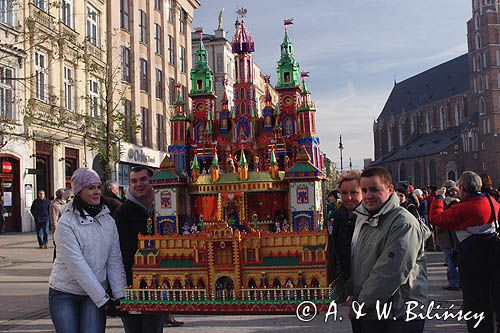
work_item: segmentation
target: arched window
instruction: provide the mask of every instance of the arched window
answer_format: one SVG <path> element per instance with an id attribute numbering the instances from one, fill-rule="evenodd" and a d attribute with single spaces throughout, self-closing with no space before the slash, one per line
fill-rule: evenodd
<path id="1" fill-rule="evenodd" d="M 416 131 L 417 123 L 417 118 L 416 114 L 413 114 L 411 118 L 410 129 L 412 134 L 413 133 Z"/>
<path id="2" fill-rule="evenodd" d="M 256 283 L 254 279 L 252 278 L 251 278 L 248 283 L 248 288 L 252 289 L 256 288 Z"/>
<path id="3" fill-rule="evenodd" d="M 440 130 L 444 130 L 446 126 L 446 119 L 445 110 L 443 106 L 440 110 L 439 118 L 440 122 Z"/>
<path id="4" fill-rule="evenodd" d="M 241 87 L 240 94 L 240 98 L 241 100 L 245 99 L 245 90 L 242 88 Z"/>
<path id="5" fill-rule="evenodd" d="M 413 165 L 413 173 L 414 185 L 418 187 L 420 187 L 422 186 L 421 182 L 420 173 L 420 165 L 418 161 L 415 161 Z"/>
<path id="6" fill-rule="evenodd" d="M 485 102 L 483 97 L 481 97 L 479 101 L 479 114 L 484 115 L 486 113 L 486 109 Z"/>
<path id="7" fill-rule="evenodd" d="M 435 185 L 437 184 L 436 169 L 436 164 L 435 160 L 431 159 L 429 162 L 428 169 L 429 179 L 430 185 Z"/>
<path id="8" fill-rule="evenodd" d="M 399 181 L 406 181 L 406 170 L 404 162 L 403 161 L 400 165 L 399 170 Z"/>
<path id="9" fill-rule="evenodd" d="M 475 37 L 475 44 L 476 50 L 481 48 L 481 38 L 479 33 L 477 33 Z"/>
<path id="10" fill-rule="evenodd" d="M 480 28 L 480 18 L 478 14 L 475 15 L 475 21 L 474 19 L 475 24 L 475 28 L 476 30 Z"/>
<path id="11" fill-rule="evenodd" d="M 399 142 L 399 146 L 402 146 L 404 140 L 403 133 L 403 124 L 401 121 L 399 124 L 398 130 Z"/>
<path id="12" fill-rule="evenodd" d="M 459 125 L 461 121 L 461 107 L 460 103 L 456 103 L 455 108 L 455 114 L 454 118 L 455 122 L 455 126 L 459 126 Z"/>
<path id="13" fill-rule="evenodd" d="M 427 112 L 426 115 L 426 133 L 430 133 L 432 128 L 432 127 L 431 118 L 432 120 L 430 112 Z"/>
<path id="14" fill-rule="evenodd" d="M 391 151 L 393 147 L 392 135 L 393 135 L 392 127 L 389 124 L 388 129 L 388 143 L 389 151 Z"/>

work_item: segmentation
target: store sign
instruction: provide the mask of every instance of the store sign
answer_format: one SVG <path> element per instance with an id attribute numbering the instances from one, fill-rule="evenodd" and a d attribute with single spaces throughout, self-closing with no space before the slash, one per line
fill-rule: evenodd
<path id="1" fill-rule="evenodd" d="M 136 149 L 130 148 L 128 151 L 127 156 L 128 154 L 128 159 L 136 163 L 143 164 L 155 163 L 155 157 L 153 156 L 148 155 L 141 149 Z"/>
<path id="2" fill-rule="evenodd" d="M 12 163 L 10 162 L 5 161 L 3 162 L 2 163 L 2 172 L 5 173 L 11 173 L 12 171 Z"/>
<path id="3" fill-rule="evenodd" d="M 127 143 L 122 143 L 121 146 L 122 152 L 120 162 L 139 165 L 146 165 L 153 168 L 158 168 L 166 153 L 161 151 L 145 147 L 142 147 Z"/>

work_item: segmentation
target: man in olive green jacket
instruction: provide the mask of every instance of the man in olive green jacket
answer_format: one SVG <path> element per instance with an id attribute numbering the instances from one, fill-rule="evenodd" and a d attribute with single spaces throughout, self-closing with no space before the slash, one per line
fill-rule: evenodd
<path id="1" fill-rule="evenodd" d="M 418 333 L 423 332 L 425 321 L 407 313 L 410 308 L 412 314 L 425 313 L 426 309 L 420 310 L 421 305 L 427 306 L 427 282 L 426 263 L 424 249 L 425 231 L 413 215 L 399 205 L 399 200 L 395 194 L 390 173 L 383 168 L 375 167 L 364 170 L 361 176 L 362 204 L 356 210 L 357 218 L 351 246 L 352 258 L 351 279 L 348 284 L 351 290 L 354 310 L 352 323 L 354 332 L 403 332 Z M 381 314 L 385 304 L 387 310 L 391 306 L 389 315 L 385 318 Z M 356 318 L 356 315 L 361 313 L 366 315 Z"/>

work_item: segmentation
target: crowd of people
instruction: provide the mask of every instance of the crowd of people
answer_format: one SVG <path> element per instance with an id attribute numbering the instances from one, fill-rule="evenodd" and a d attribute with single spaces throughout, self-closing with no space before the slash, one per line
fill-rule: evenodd
<path id="1" fill-rule="evenodd" d="M 350 305 L 355 301 L 364 305 L 365 316 L 358 318 L 351 313 L 351 325 L 354 333 L 367 333 L 424 332 L 425 315 L 415 320 L 406 321 L 405 311 L 409 301 L 416 302 L 423 315 L 429 302 L 426 257 L 426 251 L 442 250 L 447 268 L 447 284 L 441 287 L 447 290 L 462 290 L 463 309 L 472 313 L 483 313 L 484 319 L 479 324 L 473 319 L 467 321 L 468 332 L 500 332 L 500 291 L 498 221 L 500 207 L 498 190 L 493 189 L 491 178 L 487 175 L 479 175 L 471 171 L 464 172 L 458 181 L 446 180 L 439 189 L 434 186 L 416 190 L 411 184 L 400 184 L 396 187 L 389 172 L 381 167 L 373 167 L 361 171 L 349 170 L 341 174 L 336 190 L 329 193 L 327 197 L 326 223 L 329 236 L 328 247 L 328 277 L 331 285 L 342 290 L 339 300 Z M 377 302 L 380 310 L 386 304 L 391 303 L 391 312 L 387 320 L 380 320 Z"/>
<path id="2" fill-rule="evenodd" d="M 498 240 L 499 192 L 493 188 L 491 180 L 487 175 L 480 176 L 470 171 L 464 172 L 458 181 L 446 180 L 439 189 L 433 186 L 417 190 L 410 184 L 393 184 L 391 174 L 383 168 L 371 167 L 362 171 L 350 170 L 342 173 L 336 190 L 329 193 L 327 197 L 325 225 L 328 233 L 328 279 L 332 286 L 341 290 L 340 300 L 350 306 L 354 301 L 364 305 L 365 316 L 358 318 L 350 313 L 353 333 L 370 333 L 423 332 L 425 320 L 421 318 L 409 321 L 405 320 L 405 312 L 408 302 L 417 302 L 423 314 L 428 303 L 426 251 L 443 250 L 448 280 L 444 290 L 462 290 L 464 310 L 484 314 L 485 318 L 478 326 L 473 320 L 466 322 L 469 332 L 494 332 L 494 327 L 500 328 L 500 278 L 497 268 L 499 259 L 493 256 L 492 246 L 498 245 Z M 76 169 L 71 179 L 71 189 L 58 189 L 52 202 L 47 199 L 44 191 L 40 191 L 31 208 L 36 225 L 38 244 L 41 249 L 47 249 L 50 227 L 54 232 L 54 262 L 49 282 L 49 309 L 56 332 L 105 332 L 106 316 L 120 315 L 126 332 L 162 332 L 165 323 L 177 326 L 182 324 L 169 314 L 131 314 L 119 313 L 120 300 L 125 296 L 125 287 L 132 285 L 132 267 L 137 245 L 137 235 L 147 233 L 147 222 L 154 214 L 153 191 L 149 181 L 154 172 L 146 167 L 140 166 L 132 169 L 129 175 L 129 190 L 124 200 L 118 196 L 118 184 L 112 180 L 102 184 L 99 175 L 89 168 Z M 377 303 L 379 308 L 390 303 L 391 314 L 387 320 L 380 319 L 377 312 Z"/>

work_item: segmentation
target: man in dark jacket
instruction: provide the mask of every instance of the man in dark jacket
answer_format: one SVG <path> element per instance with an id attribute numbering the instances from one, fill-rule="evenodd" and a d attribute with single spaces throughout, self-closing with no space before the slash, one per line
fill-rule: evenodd
<path id="1" fill-rule="evenodd" d="M 49 213 L 50 202 L 45 196 L 45 191 L 41 190 L 38 193 L 38 198 L 33 201 L 31 208 L 31 212 L 34 218 L 36 227 L 37 237 L 40 249 L 44 248 L 45 249 L 47 248 L 49 227 L 49 220 L 50 222 Z"/>
<path id="2" fill-rule="evenodd" d="M 129 192 L 126 197 L 126 201 L 116 210 L 115 215 L 120 241 L 120 245 L 127 279 L 127 284 L 132 286 L 132 268 L 134 261 L 134 256 L 137 249 L 137 237 L 140 232 L 143 236 L 148 233 L 147 226 L 147 222 L 148 218 L 153 218 L 154 208 L 154 193 L 152 187 L 149 182 L 150 177 L 154 174 L 152 170 L 143 166 L 139 166 L 132 169 L 129 175 Z M 124 327 L 126 333 L 148 333 L 150 332 L 159 333 L 163 332 L 163 325 L 166 321 L 176 326 L 182 324 L 171 317 L 167 319 L 167 315 L 163 313 L 161 314 L 126 314 L 121 317 Z"/>
<path id="3" fill-rule="evenodd" d="M 106 205 L 110 211 L 112 216 L 113 214 L 114 216 L 115 211 L 120 207 L 123 202 L 121 198 L 118 197 L 118 195 L 119 187 L 116 181 L 112 180 L 108 180 L 103 184 L 102 193 L 102 197 Z"/>

